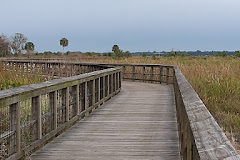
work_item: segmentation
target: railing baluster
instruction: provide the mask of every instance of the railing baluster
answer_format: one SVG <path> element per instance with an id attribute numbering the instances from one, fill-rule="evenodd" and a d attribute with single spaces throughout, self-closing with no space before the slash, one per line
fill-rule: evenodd
<path id="1" fill-rule="evenodd" d="M 98 80 L 98 102 L 100 102 L 100 99 L 101 101 L 101 77 L 99 77 Z M 100 107 L 100 103 L 99 103 L 99 104 L 98 107 Z"/>
<path id="2" fill-rule="evenodd" d="M 41 111 L 41 97 L 40 95 L 36 97 L 33 97 L 32 100 L 32 107 L 33 113 L 32 117 L 33 115 L 32 119 L 35 120 L 36 120 L 36 131 L 37 131 L 36 133 L 37 139 L 41 139 L 42 137 L 42 126 Z"/>
<path id="3" fill-rule="evenodd" d="M 85 111 L 88 107 L 88 88 L 87 84 L 88 82 L 86 80 L 85 85 Z"/>
<path id="4" fill-rule="evenodd" d="M 15 108 L 16 106 L 16 151 L 19 155 L 21 151 L 21 135 L 20 120 L 20 104 L 19 102 L 14 104 L 13 104 Z"/>
<path id="5" fill-rule="evenodd" d="M 168 83 L 169 79 L 169 67 L 167 67 L 166 76 L 166 82 L 168 85 L 169 81 Z"/>
<path id="6" fill-rule="evenodd" d="M 114 89 L 113 84 L 113 74 L 111 74 L 111 95 L 113 92 L 113 87 Z"/>
<path id="7" fill-rule="evenodd" d="M 53 91 L 55 92 L 50 92 L 49 95 L 50 101 L 49 99 L 50 103 L 50 108 L 54 109 L 53 110 L 53 128 L 54 130 L 57 129 L 57 91 Z"/>
<path id="8" fill-rule="evenodd" d="M 150 79 L 152 84 L 153 82 L 153 67 L 151 67 L 151 72 L 150 70 L 151 74 L 150 72 Z"/>
<path id="9" fill-rule="evenodd" d="M 15 133 L 16 131 L 16 127 L 17 127 L 16 125 L 17 121 L 16 117 L 17 113 L 17 104 L 13 104 L 9 106 L 9 129 L 10 131 Z M 10 155 L 14 153 L 15 153 L 15 136 L 16 136 L 15 134 L 11 134 L 10 138 L 9 149 L 10 147 L 9 153 Z"/>
<path id="10" fill-rule="evenodd" d="M 133 64 L 132 69 L 132 81 L 135 81 L 135 66 Z"/>
<path id="11" fill-rule="evenodd" d="M 92 84 L 92 105 L 96 104 L 95 103 L 95 96 L 96 88 L 96 84 L 95 86 L 96 81 L 97 80 L 93 79 Z"/>
<path id="12" fill-rule="evenodd" d="M 106 76 L 103 76 L 103 98 L 102 96 L 103 100 L 106 96 L 105 94 L 107 93 L 105 93 L 106 89 L 106 83 L 105 85 L 106 81 L 105 83 Z M 103 102 L 104 104 L 104 101 Z"/>
<path id="13" fill-rule="evenodd" d="M 123 66 L 122 79 L 125 80 L 125 72 L 126 68 L 127 67 Z"/>
<path id="14" fill-rule="evenodd" d="M 114 73 L 114 84 L 115 84 L 114 88 L 114 92 L 116 92 L 117 88 L 117 73 Z"/>
<path id="15" fill-rule="evenodd" d="M 159 77 L 160 85 L 162 82 L 162 74 L 163 70 L 162 66 L 160 66 L 160 70 Z"/>
<path id="16" fill-rule="evenodd" d="M 145 66 L 143 66 L 142 69 L 142 81 L 145 82 Z"/>

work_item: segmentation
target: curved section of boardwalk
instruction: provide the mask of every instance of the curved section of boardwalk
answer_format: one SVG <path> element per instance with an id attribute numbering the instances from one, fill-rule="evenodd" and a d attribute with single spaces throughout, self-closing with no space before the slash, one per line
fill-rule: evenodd
<path id="1" fill-rule="evenodd" d="M 122 91 L 103 106 L 95 111 L 89 116 L 85 118 L 41 149 L 32 155 L 30 158 L 36 160 L 42 160 L 53 159 L 57 160 L 96 159 L 110 160 L 131 159 L 153 159 L 160 160 L 164 159 L 171 160 L 175 160 L 180 159 L 180 154 L 176 113 L 173 90 L 172 85 L 161 85 L 145 83 L 131 82 L 122 82 Z"/>

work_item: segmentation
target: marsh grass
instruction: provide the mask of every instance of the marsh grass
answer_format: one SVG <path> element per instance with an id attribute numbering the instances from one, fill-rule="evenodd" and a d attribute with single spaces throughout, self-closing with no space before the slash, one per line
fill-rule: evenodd
<path id="1" fill-rule="evenodd" d="M 110 63 L 135 63 L 158 64 L 162 64 L 177 65 L 181 70 L 184 75 L 196 91 L 208 109 L 218 122 L 227 135 L 231 140 L 235 144 L 236 148 L 240 148 L 238 145 L 240 140 L 240 74 L 240 58 L 234 57 L 218 57 L 211 56 L 207 57 L 156 57 L 154 60 L 150 57 L 135 57 L 127 58 L 119 60 L 109 58 L 97 60 L 93 62 Z"/>
<path id="2" fill-rule="evenodd" d="M 0 62 L 0 90 L 10 89 L 11 88 L 18 87 L 23 85 L 27 85 L 29 84 L 42 82 L 52 78 L 50 76 L 48 77 L 47 78 L 41 75 L 40 72 L 30 73 L 32 72 L 24 72 L 20 69 L 18 68 L 10 69 L 12 68 L 5 69 L 4 65 Z"/>

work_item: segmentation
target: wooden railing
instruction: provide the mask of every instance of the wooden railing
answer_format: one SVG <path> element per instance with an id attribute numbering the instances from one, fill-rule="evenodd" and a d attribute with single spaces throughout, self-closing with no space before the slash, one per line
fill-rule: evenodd
<path id="1" fill-rule="evenodd" d="M 46 61 L 36 60 L 2 60 L 6 69 L 10 68 L 10 70 L 17 68 L 25 72 L 34 73 L 39 73 L 39 71 L 41 75 L 50 75 L 56 78 L 72 76 L 84 73 L 88 73 L 93 71 L 100 70 L 107 67 L 121 67 L 122 73 L 122 80 L 138 81 L 143 82 L 158 83 L 173 84 L 173 66 L 169 65 L 145 64 L 116 64 L 110 63 L 112 64 L 98 63 L 88 63 L 70 62 L 58 61 L 60 62 L 49 61 L 52 59 L 46 59 Z"/>
<path id="2" fill-rule="evenodd" d="M 181 153 L 184 160 L 224 160 L 222 159 L 231 160 L 240 160 L 240 157 L 215 120 L 199 97 L 195 91 L 189 83 L 185 78 L 178 67 L 174 66 L 174 81 L 173 85 L 174 87 L 176 107 L 177 111 L 177 115 L 179 126 L 179 136 L 181 144 Z"/>
<path id="3" fill-rule="evenodd" d="M 52 62 L 44 61 L 16 60 L 1 60 L 5 70 L 15 70 L 24 72 L 30 74 L 38 74 L 47 76 L 55 78 L 68 77 L 91 72 L 108 68 L 111 68 L 106 65 L 105 66 L 93 63 L 88 63 L 68 62 Z"/>
<path id="4" fill-rule="evenodd" d="M 119 92 L 121 88 L 121 72 L 120 68 L 112 68 L 106 67 L 107 69 L 92 72 L 75 76 L 58 79 L 36 84 L 32 84 L 2 91 L 0 91 L 0 144 L 1 148 L 0 159 L 17 159 L 26 155 L 38 147 L 44 144 L 61 132 L 68 128 L 83 117 L 91 113 L 95 109 Z"/>
<path id="5" fill-rule="evenodd" d="M 122 79 L 125 80 L 136 81 L 143 82 L 158 83 L 173 84 L 173 73 L 174 75 L 173 67 L 175 66 L 167 65 L 148 64 L 114 64 L 110 63 L 112 64 L 99 64 L 102 65 L 108 65 L 122 68 Z"/>

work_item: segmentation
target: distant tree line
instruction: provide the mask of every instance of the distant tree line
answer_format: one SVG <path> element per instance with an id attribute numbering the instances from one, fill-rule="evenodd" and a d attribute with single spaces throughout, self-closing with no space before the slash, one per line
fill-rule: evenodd
<path id="1" fill-rule="evenodd" d="M 27 37 L 23 36 L 25 35 L 21 33 L 15 33 L 15 35 L 9 38 L 3 34 L 1 35 L 0 36 L 0 56 L 5 56 L 3 57 L 15 55 L 16 56 L 20 56 L 22 55 L 22 51 L 25 50 L 27 55 L 31 55 L 32 54 L 34 50 L 34 46 L 33 42 L 27 42 Z"/>
<path id="2" fill-rule="evenodd" d="M 41 53 L 34 52 L 35 46 L 33 42 L 29 42 L 27 38 L 24 34 L 20 33 L 15 33 L 15 35 L 10 37 L 8 37 L 4 34 L 0 35 L 0 57 L 5 57 L 14 55 L 15 56 L 22 56 L 23 51 L 25 50 L 26 51 L 26 55 L 31 55 L 34 53 L 36 53 L 36 55 L 63 55 L 64 53 L 64 49 L 69 43 L 67 38 L 64 38 L 60 39 L 60 44 L 63 48 L 62 53 L 58 52 L 54 52 L 46 51 L 43 53 Z M 151 51 L 145 52 L 135 52 L 131 53 L 128 51 L 124 51 L 120 49 L 118 45 L 113 45 L 112 50 L 112 52 L 102 53 L 88 52 L 84 53 L 89 56 L 101 56 L 101 55 L 119 59 L 120 58 L 122 58 L 134 56 L 141 56 L 143 57 L 152 56 L 153 59 L 156 59 L 156 56 L 165 56 L 169 57 L 182 56 L 205 56 L 209 55 L 216 56 L 220 56 L 222 57 L 232 55 L 238 57 L 240 57 L 240 51 L 231 52 L 227 51 L 199 51 L 201 50 L 193 51 L 175 51 L 173 50 L 169 52 L 161 51 L 163 52 L 155 52 L 157 51 L 149 52 Z M 71 52 L 67 51 L 65 55 L 69 55 Z M 80 53 L 82 52 L 72 52 L 74 53 Z"/>
<path id="3" fill-rule="evenodd" d="M 20 33 L 15 33 L 15 35 L 8 38 L 8 37 L 4 35 L 5 34 L 0 35 L 0 57 L 5 57 L 14 55 L 15 56 L 22 56 L 22 54 L 24 50 L 26 51 L 26 55 L 32 55 L 35 48 L 35 46 L 33 42 L 31 42 L 27 41 L 27 37 L 24 34 Z M 63 48 L 62 54 L 64 54 L 64 47 L 68 46 L 68 41 L 66 38 L 62 38 L 60 41 L 60 44 Z M 42 54 L 49 54 L 52 52 L 48 51 L 47 52 L 49 53 L 45 53 L 45 52 Z M 38 53 L 37 54 L 38 56 Z"/>

